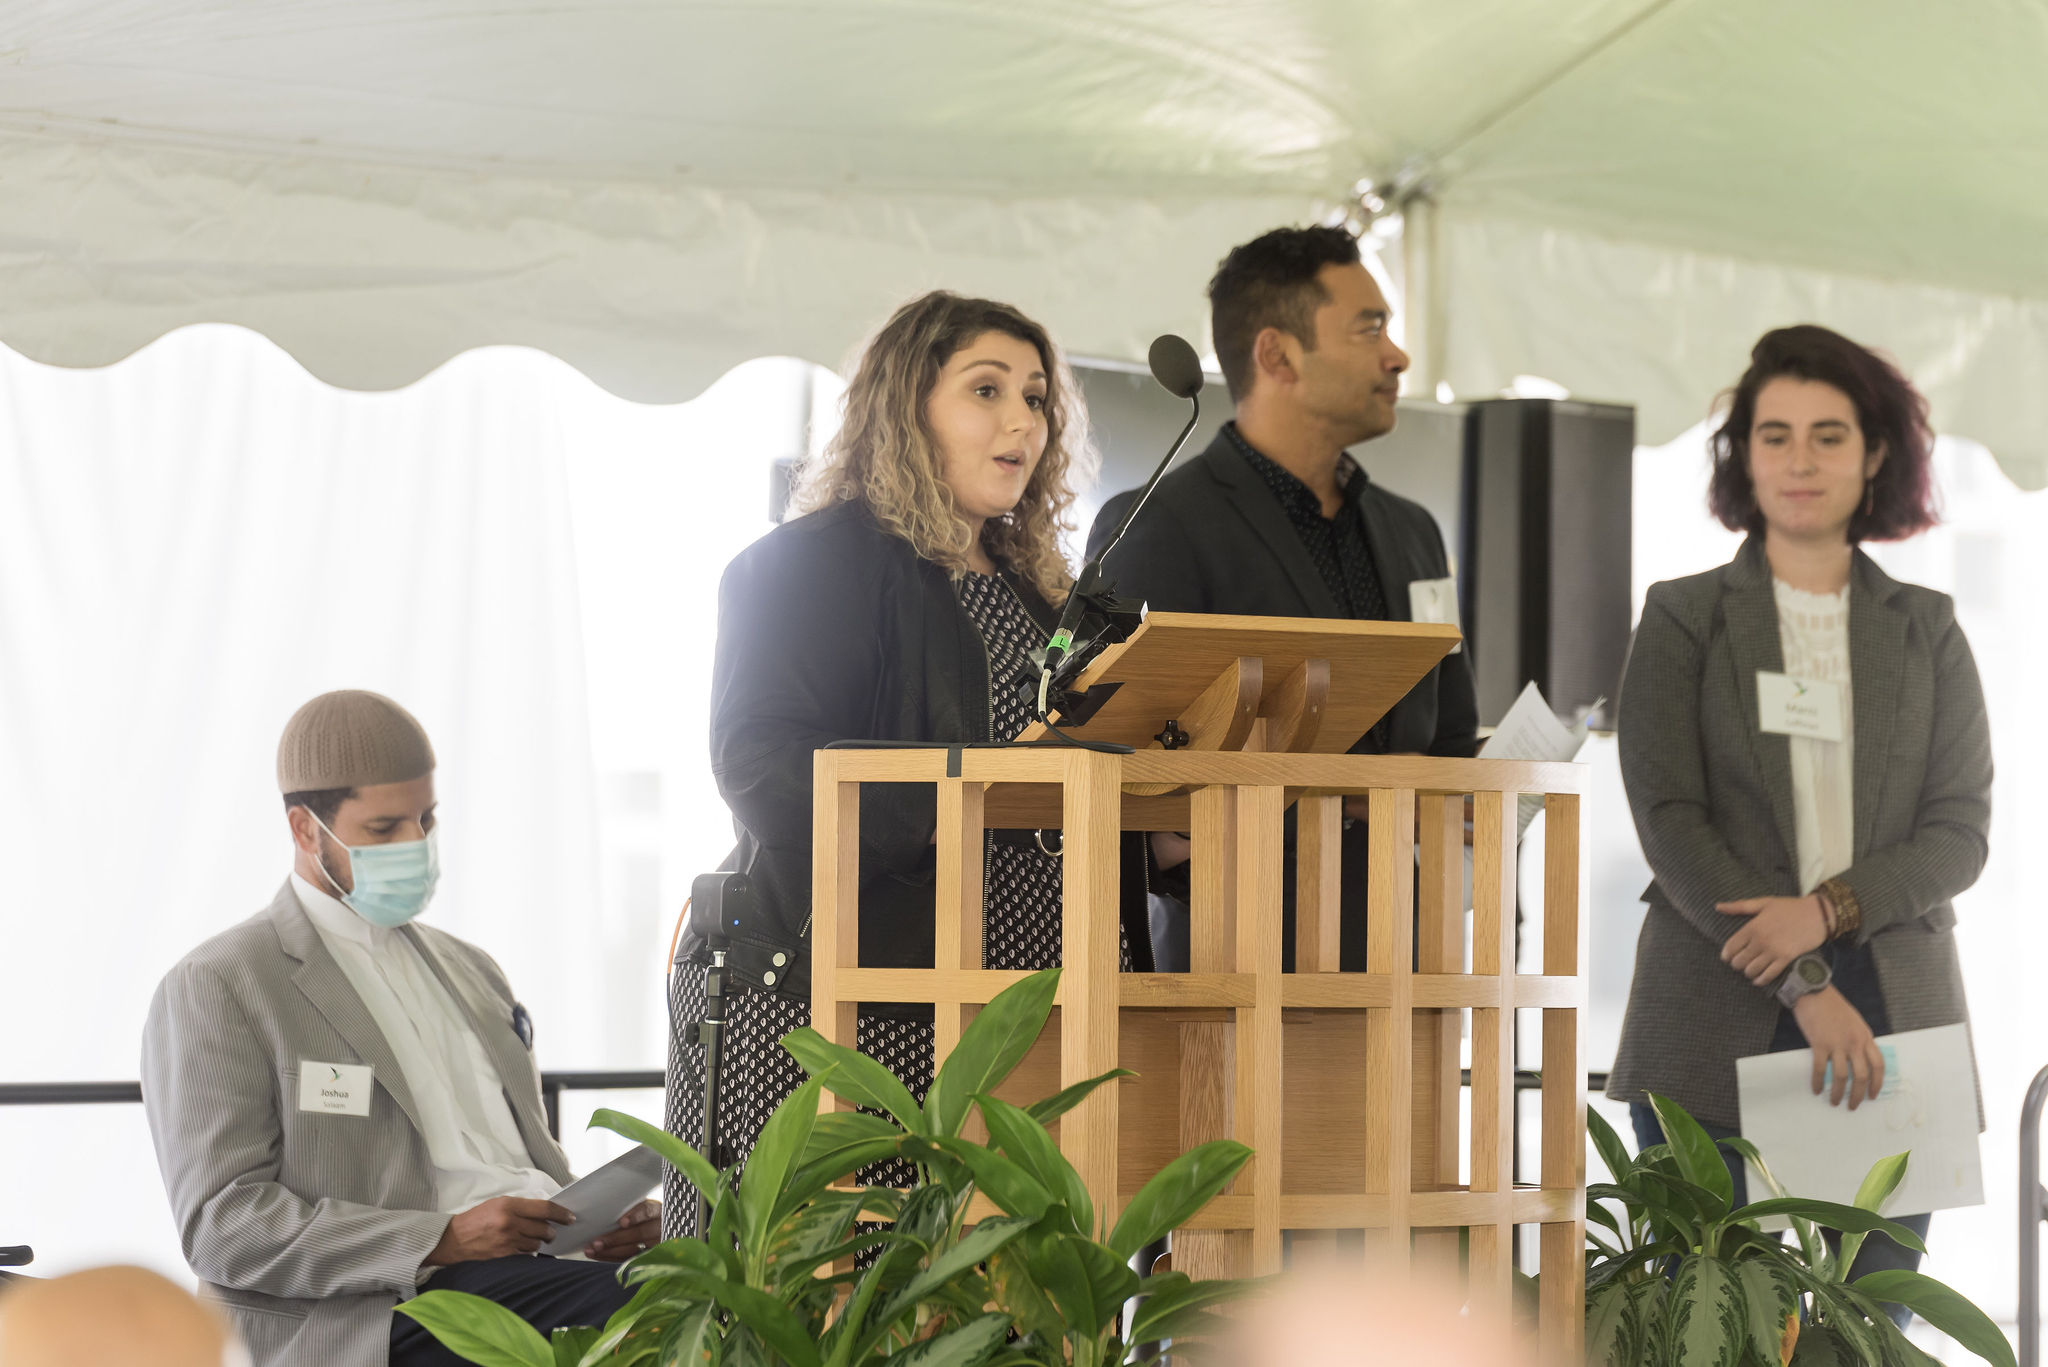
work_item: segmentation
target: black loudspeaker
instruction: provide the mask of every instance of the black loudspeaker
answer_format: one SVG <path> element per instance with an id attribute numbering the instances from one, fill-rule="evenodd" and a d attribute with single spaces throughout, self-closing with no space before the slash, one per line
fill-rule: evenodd
<path id="1" fill-rule="evenodd" d="M 1541 399 L 1501 399 L 1471 403 L 1466 424 L 1459 574 L 1462 621 L 1473 652 L 1481 724 L 1496 724 L 1528 680 L 1536 680 L 1555 712 L 1568 718 L 1606 699 L 1591 723 L 1609 727 L 1630 640 L 1632 616 L 1632 461 L 1635 442 L 1634 411 L 1630 407 Z"/>

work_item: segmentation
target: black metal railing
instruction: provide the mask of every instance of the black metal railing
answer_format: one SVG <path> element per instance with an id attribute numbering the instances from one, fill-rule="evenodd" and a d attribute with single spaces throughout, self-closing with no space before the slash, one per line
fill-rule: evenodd
<path id="1" fill-rule="evenodd" d="M 0 1083 L 0 1107 L 103 1104 L 139 1104 L 143 1098 L 139 1081 L 111 1081 L 107 1082 L 56 1082 Z M 659 1070 L 589 1071 L 542 1072 L 542 1093 L 551 1135 L 560 1138 L 560 1101 L 564 1092 L 661 1089 L 665 1084 L 665 1075 Z"/>

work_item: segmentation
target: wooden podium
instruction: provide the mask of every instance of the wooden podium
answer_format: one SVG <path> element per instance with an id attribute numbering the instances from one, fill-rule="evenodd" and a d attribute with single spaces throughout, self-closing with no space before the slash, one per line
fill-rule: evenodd
<path id="1" fill-rule="evenodd" d="M 941 1060 L 979 1006 L 1024 974 L 981 969 L 983 831 L 1058 827 L 1064 836 L 1064 970 L 1052 1025 L 1004 1091 L 1023 1102 L 1121 1065 L 1139 1075 L 1095 1094 L 1060 1122 L 1059 1141 L 1108 1218 L 1164 1163 L 1196 1142 L 1232 1136 L 1255 1149 L 1255 1160 L 1175 1237 L 1174 1266 L 1200 1277 L 1279 1271 L 1284 1230 L 1298 1242 L 1360 1229 L 1381 1259 L 1468 1277 L 1474 1304 L 1507 1311 L 1514 1226 L 1540 1226 L 1541 1335 L 1547 1349 L 1582 1354 L 1585 1076 L 1579 1014 L 1585 1003 L 1587 852 L 1581 833 L 1584 780 L 1578 765 L 1345 754 L 1460 638 L 1449 625 L 1158 614 L 1088 668 L 1082 686 L 1121 685 L 1076 734 L 1140 747 L 1128 756 L 1073 748 L 826 750 L 816 754 L 812 1023 L 829 1038 L 852 1045 L 859 1001 L 931 1002 Z M 937 789 L 935 968 L 863 968 L 856 962 L 860 783 L 929 783 Z M 1191 973 L 1119 974 L 1119 835 L 1127 830 L 1188 832 L 1193 840 Z M 1339 840 L 1346 796 L 1370 802 L 1368 971 L 1338 972 Z M 1543 794 L 1545 808 L 1542 972 L 1515 971 L 1516 811 L 1520 794 Z M 1540 1181 L 1513 1183 L 1516 1011 L 1541 1012 Z M 1283 813 L 1297 807 L 1297 969 L 1281 972 Z M 1467 795 L 1473 800 L 1473 907 L 1467 944 L 1461 855 Z M 1471 1038 L 1469 1122 L 1461 1105 L 1460 1043 Z M 1168 751 L 1156 738 L 1174 720 L 1188 743 Z"/>

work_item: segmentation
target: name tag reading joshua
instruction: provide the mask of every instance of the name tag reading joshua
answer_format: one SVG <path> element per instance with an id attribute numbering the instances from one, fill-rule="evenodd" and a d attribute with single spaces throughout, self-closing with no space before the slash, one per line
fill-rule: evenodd
<path id="1" fill-rule="evenodd" d="M 374 1081 L 372 1066 L 341 1064 L 301 1060 L 299 1075 L 299 1111 L 353 1116 L 369 1116 Z"/>
<path id="2" fill-rule="evenodd" d="M 1758 671 L 1757 680 L 1761 731 L 1840 743 L 1844 737 L 1844 719 L 1841 686 L 1834 682 L 1798 679 L 1782 673 Z"/>

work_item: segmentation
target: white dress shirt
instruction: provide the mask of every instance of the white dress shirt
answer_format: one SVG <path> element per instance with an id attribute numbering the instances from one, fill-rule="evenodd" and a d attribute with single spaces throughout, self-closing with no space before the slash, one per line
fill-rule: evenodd
<path id="1" fill-rule="evenodd" d="M 1802 896 L 1848 868 L 1853 861 L 1854 825 L 1853 790 L 1853 714 L 1848 629 L 1848 586 L 1834 594 L 1814 594 L 1773 579 L 1784 672 L 1797 680 L 1830 682 L 1840 686 L 1843 735 L 1839 742 L 1797 736 L 1789 737 L 1799 880 Z"/>
<path id="2" fill-rule="evenodd" d="M 405 934 L 370 924 L 330 894 L 293 873 L 291 883 L 316 930 L 385 1037 L 413 1097 L 436 1176 L 439 1211 L 455 1215 L 497 1196 L 550 1198 L 560 1185 L 536 1168 L 505 1097 L 503 1082 L 459 1005 Z"/>

